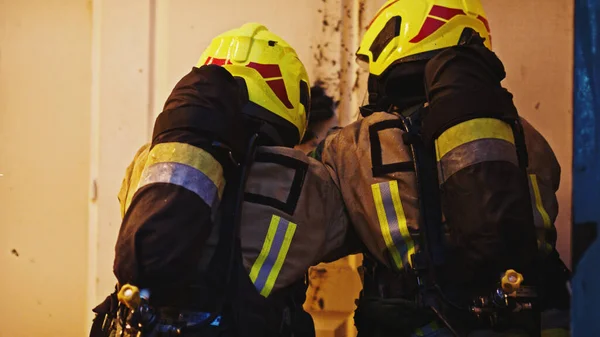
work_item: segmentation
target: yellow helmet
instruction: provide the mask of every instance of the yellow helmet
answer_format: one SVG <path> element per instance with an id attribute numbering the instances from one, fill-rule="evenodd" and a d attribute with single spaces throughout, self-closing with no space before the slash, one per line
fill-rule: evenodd
<path id="1" fill-rule="evenodd" d="M 484 44 L 491 50 L 491 39 L 489 25 L 482 5 L 479 0 L 389 0 L 381 7 L 367 28 L 357 53 L 357 61 L 362 62 L 367 62 L 370 74 L 379 76 L 395 64 L 411 61 L 431 58 L 438 50 L 457 45 L 466 31 L 471 33 L 475 31 L 485 40 Z"/>
<path id="2" fill-rule="evenodd" d="M 303 136 L 306 129 L 310 107 L 310 95 L 308 74 L 304 66 L 291 46 L 278 36 L 269 31 L 265 26 L 257 23 L 247 23 L 241 27 L 224 33 L 214 38 L 209 46 L 203 53 L 196 67 L 212 64 L 222 66 L 228 70 L 233 76 L 243 79 L 248 93 L 249 102 L 244 108 L 244 113 L 254 118 L 264 121 L 275 131 L 286 146 L 293 146 L 299 143 Z"/>

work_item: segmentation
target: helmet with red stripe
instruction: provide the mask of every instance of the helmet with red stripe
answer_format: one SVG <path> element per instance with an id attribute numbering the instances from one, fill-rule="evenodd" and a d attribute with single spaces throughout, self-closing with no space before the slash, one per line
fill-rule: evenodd
<path id="1" fill-rule="evenodd" d="M 306 129 L 310 107 L 310 95 L 308 73 L 293 48 L 282 39 L 268 30 L 265 26 L 257 23 L 247 23 L 241 27 L 224 33 L 214 38 L 208 48 L 203 52 L 197 66 L 212 64 L 223 66 L 246 87 L 248 94 L 249 102 L 244 108 L 243 113 L 252 120 L 258 122 L 262 131 L 270 137 L 274 145 L 294 146 L 300 142 Z"/>
<path id="2" fill-rule="evenodd" d="M 489 25 L 482 5 L 479 0 L 390 0 L 383 5 L 372 20 L 364 35 L 357 53 L 357 61 L 368 69 L 370 74 L 369 85 L 369 102 L 385 109 L 385 104 L 381 104 L 380 100 L 386 95 L 386 87 L 393 83 L 398 84 L 398 79 L 403 79 L 405 83 L 401 87 L 405 90 L 415 90 L 414 94 L 408 91 L 407 96 L 416 95 L 415 83 L 406 83 L 406 79 L 417 78 L 425 62 L 443 49 L 458 45 L 460 41 L 478 33 L 484 40 L 484 45 L 491 50 L 491 39 Z M 396 72 L 393 79 L 390 79 L 390 72 Z M 399 66 L 402 66 L 401 74 L 397 73 Z"/>

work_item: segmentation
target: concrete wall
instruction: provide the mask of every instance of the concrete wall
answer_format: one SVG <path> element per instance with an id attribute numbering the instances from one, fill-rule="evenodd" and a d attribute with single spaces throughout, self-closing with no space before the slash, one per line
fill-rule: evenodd
<path id="1" fill-rule="evenodd" d="M 203 48 L 215 34 L 246 21 L 260 21 L 294 45 L 313 78 L 321 77 L 323 69 L 315 65 L 315 41 L 325 40 L 323 26 L 333 8 L 342 7 L 354 15 L 364 14 L 363 1 L 339 0 L 318 1 L 226 0 L 226 16 L 222 11 L 225 2 L 178 0 L 123 1 L 119 0 L 0 0 L 0 175 L 0 264 L 4 271 L 0 281 L 0 336 L 82 336 L 91 318 L 90 308 L 110 292 L 115 282 L 111 270 L 119 218 L 116 196 L 124 170 L 138 146 L 147 141 L 153 120 L 175 82 L 194 65 Z M 561 204 L 559 247 L 563 256 L 569 256 L 571 143 L 572 3 L 566 0 L 484 0 L 493 31 L 495 49 L 506 64 L 508 75 L 506 84 L 514 94 L 519 109 L 550 140 L 563 167 L 563 180 L 559 195 Z M 359 30 L 344 23 L 341 28 Z M 344 85 L 354 84 L 350 76 Z M 352 104 L 360 103 L 353 94 Z"/>
<path id="2" fill-rule="evenodd" d="M 89 287 L 87 280 L 87 248 L 88 194 L 90 108 L 91 3 L 85 0 L 22 0 L 18 1 L 0 1 L 0 264 L 0 337 L 61 336 L 81 336 L 84 328 L 84 318 L 87 310 L 85 298 Z"/>

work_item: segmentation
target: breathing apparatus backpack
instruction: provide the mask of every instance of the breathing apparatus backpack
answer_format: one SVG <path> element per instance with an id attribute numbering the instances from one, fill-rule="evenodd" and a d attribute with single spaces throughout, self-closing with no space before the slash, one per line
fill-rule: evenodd
<path id="1" fill-rule="evenodd" d="M 443 51 L 429 61 L 425 69 L 425 84 L 428 106 L 421 110 L 417 118 L 406 123 L 406 142 L 413 148 L 421 200 L 423 257 L 415 256 L 414 266 L 419 276 L 419 267 L 425 265 L 426 274 L 421 273 L 440 298 L 440 308 L 449 308 L 448 313 L 456 313 L 458 309 L 464 308 L 481 323 L 495 329 L 519 326 L 534 335 L 539 333 L 539 315 L 534 314 L 535 298 L 537 245 L 526 170 L 528 159 L 520 118 L 512 101 L 512 95 L 499 84 L 505 76 L 503 65 L 493 52 L 483 46 L 478 35 L 473 35 L 466 43 Z M 513 318 L 513 313 L 530 310 L 533 315 L 523 323 L 517 323 L 522 315 Z M 523 280 L 531 287 L 520 287 Z"/>

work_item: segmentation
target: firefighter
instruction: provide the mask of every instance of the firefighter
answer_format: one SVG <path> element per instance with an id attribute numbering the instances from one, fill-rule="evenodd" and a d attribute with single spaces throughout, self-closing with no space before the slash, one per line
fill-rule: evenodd
<path id="1" fill-rule="evenodd" d="M 301 312 L 306 289 L 305 272 L 312 265 L 335 260 L 349 253 L 347 243 L 351 236 L 339 189 L 333 182 L 324 165 L 292 147 L 300 142 L 305 132 L 310 106 L 309 76 L 291 46 L 260 24 L 251 23 L 217 36 L 203 53 L 196 67 L 175 86 L 155 124 L 152 142 L 142 147 L 127 170 L 119 196 L 123 220 L 117 241 L 114 271 L 119 283 L 117 291 L 95 310 L 97 314 L 92 335 L 159 336 L 315 336 L 312 320 Z"/>
<path id="2" fill-rule="evenodd" d="M 368 27 L 357 53 L 357 60 L 369 69 L 368 104 L 361 108 L 362 119 L 328 136 L 316 149 L 315 156 L 327 165 L 342 193 L 350 218 L 366 248 L 363 268 L 363 290 L 357 304 L 355 322 L 360 337 L 413 336 L 507 336 L 513 333 L 528 336 L 540 336 L 540 311 L 544 311 L 541 333 L 545 336 L 564 336 L 568 334 L 568 295 L 564 286 L 569 274 L 555 251 L 556 231 L 554 224 L 558 209 L 556 194 L 559 185 L 560 167 L 551 148 L 542 135 L 516 112 L 511 94 L 499 85 L 505 75 L 503 65 L 491 50 L 490 26 L 480 1 L 443 0 L 392 0 L 383 5 Z M 558 321 L 549 315 L 563 316 Z"/>

